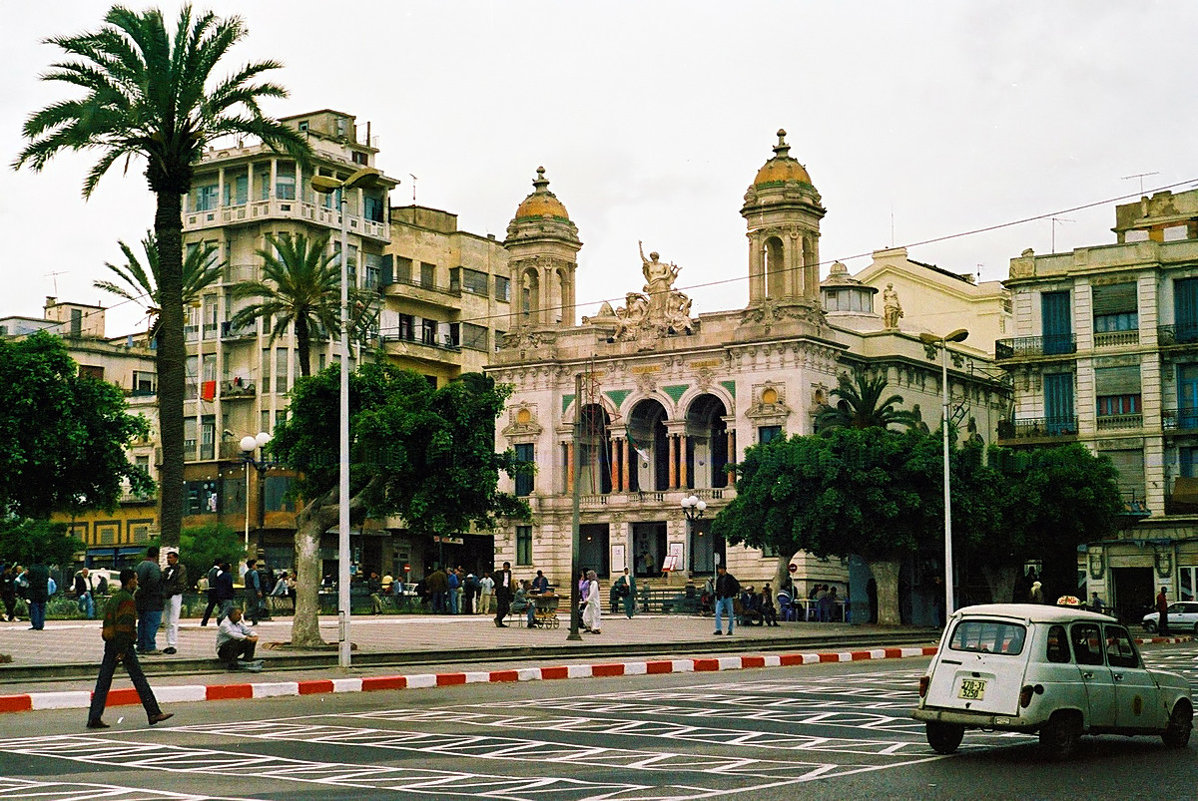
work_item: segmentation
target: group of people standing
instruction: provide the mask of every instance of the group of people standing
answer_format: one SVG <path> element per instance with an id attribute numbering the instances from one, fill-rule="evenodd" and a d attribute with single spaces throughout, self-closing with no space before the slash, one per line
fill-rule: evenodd
<path id="1" fill-rule="evenodd" d="M 37 561 L 25 567 L 15 563 L 7 565 L 0 575 L 0 597 L 3 601 L 7 618 L 10 622 L 17 621 L 16 610 L 18 597 L 23 598 L 27 604 L 31 630 L 44 630 L 46 603 L 57 590 L 57 585 L 46 566 Z"/>

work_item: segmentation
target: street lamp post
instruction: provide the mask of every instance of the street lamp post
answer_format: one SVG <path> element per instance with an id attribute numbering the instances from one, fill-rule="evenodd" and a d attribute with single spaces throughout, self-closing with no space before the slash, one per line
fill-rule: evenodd
<path id="1" fill-rule="evenodd" d="M 694 493 L 681 500 L 680 504 L 687 523 L 687 544 L 688 552 L 693 553 L 694 542 L 693 531 L 694 523 L 703 517 L 707 506 L 706 502 L 697 497 Z M 693 565 L 693 556 L 691 557 Z"/>
<path id="2" fill-rule="evenodd" d="M 941 348 L 942 360 L 942 423 L 943 457 L 944 529 L 945 568 L 945 626 L 954 609 L 952 536 L 950 470 L 949 423 L 948 357 L 947 342 L 963 342 L 968 336 L 967 329 L 958 329 L 942 337 L 926 333 L 920 333 L 920 340 L 927 345 L 937 345 Z"/>
<path id="3" fill-rule="evenodd" d="M 350 606 L 349 422 L 348 248 L 347 191 L 353 188 L 377 183 L 381 173 L 375 168 L 365 167 L 356 171 L 343 181 L 320 175 L 312 176 L 311 185 L 318 192 L 326 194 L 339 193 L 340 233 L 340 341 L 339 470 L 338 571 L 339 667 L 347 668 L 351 665 Z"/>
<path id="4" fill-rule="evenodd" d="M 265 446 L 270 441 L 271 437 L 267 432 L 261 432 L 254 436 L 248 435 L 242 438 L 239 443 L 245 476 L 245 519 L 244 538 L 246 552 L 249 556 L 250 506 L 250 479 L 249 468 L 253 466 L 259 473 L 259 484 L 260 486 L 266 469 L 269 463 L 265 460 L 257 460 L 254 456 L 255 451 Z M 261 504 L 259 504 L 259 513 L 261 518 Z"/>

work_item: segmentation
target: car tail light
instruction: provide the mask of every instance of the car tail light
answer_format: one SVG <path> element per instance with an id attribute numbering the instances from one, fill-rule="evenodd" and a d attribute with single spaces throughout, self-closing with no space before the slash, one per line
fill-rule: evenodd
<path id="1" fill-rule="evenodd" d="M 930 685 L 930 677 L 925 675 L 920 678 L 919 683 L 919 698 L 925 698 Z"/>
<path id="2" fill-rule="evenodd" d="M 1027 708 L 1031 702 L 1033 694 L 1043 694 L 1045 688 L 1040 684 L 1034 685 L 1026 685 L 1021 688 L 1020 695 L 1020 708 Z"/>

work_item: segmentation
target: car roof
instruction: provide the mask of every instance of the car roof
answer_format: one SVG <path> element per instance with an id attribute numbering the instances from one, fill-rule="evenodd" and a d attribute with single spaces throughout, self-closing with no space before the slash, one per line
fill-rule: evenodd
<path id="1" fill-rule="evenodd" d="M 1005 617 L 1036 622 L 1054 623 L 1081 620 L 1108 622 L 1116 622 L 1113 617 L 1090 611 L 1079 607 L 1022 603 L 1024 604 L 984 604 L 965 607 L 954 613 L 954 617 Z"/>

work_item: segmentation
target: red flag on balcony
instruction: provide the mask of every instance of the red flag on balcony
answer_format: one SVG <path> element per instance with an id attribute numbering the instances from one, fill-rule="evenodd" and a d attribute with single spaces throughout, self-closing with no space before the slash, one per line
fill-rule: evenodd
<path id="1" fill-rule="evenodd" d="M 201 391 L 200 395 L 202 400 L 210 402 L 214 400 L 216 392 L 216 381 L 204 381 L 201 385 Z"/>

